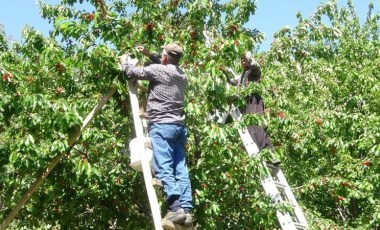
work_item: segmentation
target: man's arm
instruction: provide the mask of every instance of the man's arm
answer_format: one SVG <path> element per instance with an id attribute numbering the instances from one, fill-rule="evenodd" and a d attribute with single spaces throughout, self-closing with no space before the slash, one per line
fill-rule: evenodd
<path id="1" fill-rule="evenodd" d="M 153 63 L 158 64 L 162 63 L 161 62 L 160 57 L 160 55 L 156 56 L 150 53 L 148 49 L 147 49 L 143 46 L 139 46 L 138 45 L 137 50 L 150 59 Z"/>
<path id="2" fill-rule="evenodd" d="M 222 71 L 226 77 L 227 82 L 232 85 L 237 86 L 239 83 L 240 76 L 236 75 L 234 71 L 230 68 L 226 68 L 228 69 L 222 69 Z M 228 76 L 231 75 L 235 78 L 232 79 Z"/>
<path id="3" fill-rule="evenodd" d="M 136 59 L 132 59 L 126 54 L 125 54 L 120 57 L 120 61 L 123 75 L 127 77 L 128 78 L 136 80 L 153 80 L 152 70 L 150 72 L 148 68 L 136 67 L 137 60 Z"/>
<path id="4" fill-rule="evenodd" d="M 160 57 L 159 59 L 159 55 L 156 56 L 152 54 L 151 53 L 149 57 L 152 62 L 156 64 L 160 64 L 161 62 Z"/>

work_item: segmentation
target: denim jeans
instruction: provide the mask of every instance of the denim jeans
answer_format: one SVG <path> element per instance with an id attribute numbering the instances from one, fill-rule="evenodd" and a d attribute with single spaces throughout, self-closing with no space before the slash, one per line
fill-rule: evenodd
<path id="1" fill-rule="evenodd" d="M 162 181 L 167 198 L 167 200 L 179 200 L 182 208 L 192 209 L 192 193 L 188 170 L 185 157 L 185 146 L 187 139 L 187 131 L 185 125 L 164 123 L 166 124 L 157 123 L 150 126 L 149 133 L 153 150 L 154 168 L 155 177 Z"/>

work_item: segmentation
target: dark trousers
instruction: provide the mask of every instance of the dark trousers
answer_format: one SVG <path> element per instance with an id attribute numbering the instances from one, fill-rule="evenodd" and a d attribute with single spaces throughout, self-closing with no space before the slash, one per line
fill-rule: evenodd
<path id="1" fill-rule="evenodd" d="M 250 134 L 253 140 L 258 146 L 259 150 L 261 150 L 266 147 L 271 148 L 273 147 L 271 141 L 266 132 L 266 131 L 262 125 L 258 126 L 253 125 L 248 127 L 248 131 Z M 247 114 L 258 114 L 263 116 L 264 114 L 264 103 L 260 95 L 254 94 L 252 94 L 246 98 L 247 102 L 247 104 L 245 112 Z"/>

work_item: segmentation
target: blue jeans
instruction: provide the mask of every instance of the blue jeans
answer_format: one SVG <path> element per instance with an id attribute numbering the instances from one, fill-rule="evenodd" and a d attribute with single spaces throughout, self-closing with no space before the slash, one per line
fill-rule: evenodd
<path id="1" fill-rule="evenodd" d="M 153 150 L 154 166 L 154 172 L 156 177 L 162 181 L 167 198 L 167 200 L 179 200 L 182 208 L 193 209 L 192 200 L 192 193 L 188 170 L 185 157 L 185 146 L 187 139 L 187 131 L 185 125 L 164 123 L 166 124 L 157 123 L 151 125 L 150 128 L 149 133 Z"/>

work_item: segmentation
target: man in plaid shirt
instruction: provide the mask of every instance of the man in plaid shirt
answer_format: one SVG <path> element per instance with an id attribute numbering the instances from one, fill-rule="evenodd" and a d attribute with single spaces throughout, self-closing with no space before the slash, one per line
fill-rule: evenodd
<path id="1" fill-rule="evenodd" d="M 120 59 L 123 73 L 131 79 L 149 81 L 147 109 L 149 131 L 153 152 L 155 176 L 163 182 L 164 189 L 170 209 L 164 218 L 175 223 L 189 225 L 192 223 L 191 209 L 193 208 L 191 186 L 185 156 L 185 146 L 187 138 L 187 132 L 185 124 L 184 103 L 184 97 L 186 88 L 188 83 L 184 72 L 178 65 L 183 53 L 183 49 L 178 44 L 172 43 L 163 47 L 161 55 L 161 60 L 150 54 L 149 51 L 140 46 L 138 50 L 151 59 L 155 63 L 146 67 L 136 67 L 130 61 L 128 55 L 123 55 Z"/>

